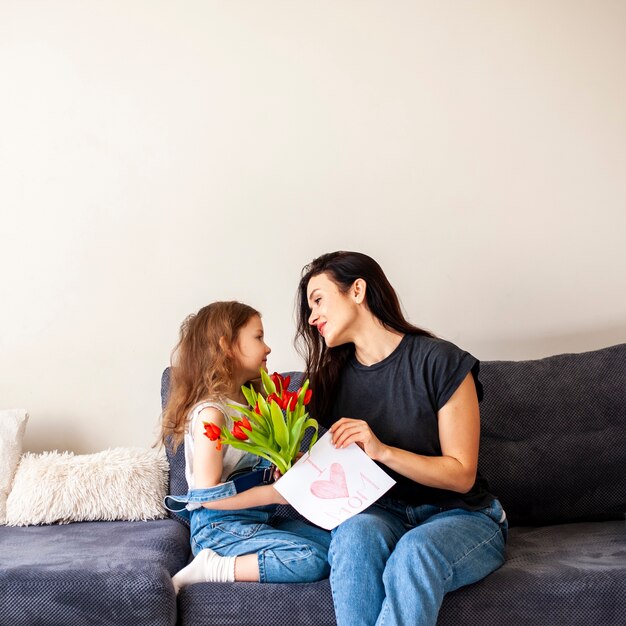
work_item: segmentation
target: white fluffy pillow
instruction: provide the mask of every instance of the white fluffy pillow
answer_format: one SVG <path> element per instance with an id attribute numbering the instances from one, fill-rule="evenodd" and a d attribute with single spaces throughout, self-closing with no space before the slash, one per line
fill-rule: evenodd
<path id="1" fill-rule="evenodd" d="M 162 502 L 167 490 L 168 474 L 168 463 L 164 453 L 152 449 L 138 448 L 116 448 L 89 455 L 75 455 L 70 452 L 46 452 L 39 454 L 27 453 L 23 455 L 14 477 L 13 487 L 7 500 L 6 525 L 17 526 L 102 520 L 146 520 L 166 517 Z"/>
<path id="2" fill-rule="evenodd" d="M 28 417 L 26 410 L 22 409 L 0 410 L 0 524 L 5 524 L 6 501 L 12 485 L 14 474 L 22 452 L 22 444 Z"/>

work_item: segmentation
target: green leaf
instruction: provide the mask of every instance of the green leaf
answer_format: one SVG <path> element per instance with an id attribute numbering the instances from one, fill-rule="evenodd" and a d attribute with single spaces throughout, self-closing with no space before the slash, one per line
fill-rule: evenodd
<path id="1" fill-rule="evenodd" d="M 260 449 L 258 446 L 233 438 L 233 441 L 224 441 L 224 444 L 231 445 L 232 447 L 246 451 L 258 456 L 265 458 L 272 463 L 284 474 L 289 468 L 289 464 L 278 454 L 272 450 L 264 449 Z"/>
<path id="2" fill-rule="evenodd" d="M 268 449 L 273 449 L 270 441 L 267 437 L 255 430 L 249 431 L 247 429 L 243 429 L 248 435 L 250 440 L 254 443 Z"/>
<path id="3" fill-rule="evenodd" d="M 254 414 L 252 410 L 248 408 L 243 407 L 237 404 L 230 404 L 230 403 L 225 406 L 227 406 L 234 409 L 238 412 L 250 418 L 250 414 Z"/>
<path id="4" fill-rule="evenodd" d="M 318 421 L 312 418 L 308 418 L 304 423 L 300 437 L 298 443 L 298 450 L 300 447 L 306 431 L 309 427 L 314 428 L 314 432 L 312 435 L 311 441 L 309 445 L 308 450 L 310 450 L 316 442 L 318 437 Z"/>
<path id="5" fill-rule="evenodd" d="M 253 408 L 256 404 L 257 399 L 257 395 L 258 395 L 252 386 L 248 387 L 242 385 L 241 390 L 245 397 L 249 405 Z"/>
<path id="6" fill-rule="evenodd" d="M 267 417 L 271 416 L 270 415 L 270 411 L 269 406 L 266 400 L 263 396 L 259 394 L 258 397 L 259 410 L 260 410 L 262 416 Z"/>
<path id="7" fill-rule="evenodd" d="M 237 410 L 239 412 L 247 417 L 251 423 L 253 425 L 266 436 L 270 432 L 267 426 L 267 422 L 264 418 L 253 411 L 249 409 L 242 408 L 241 406 L 232 404 L 227 404 L 227 406 Z"/>
<path id="8" fill-rule="evenodd" d="M 300 444 L 303 437 L 304 430 L 302 427 L 306 418 L 306 415 L 301 415 L 296 421 L 293 425 L 291 429 L 289 456 L 293 459 L 299 450 Z"/>
<path id="9" fill-rule="evenodd" d="M 289 434 L 292 432 L 292 426 L 294 422 L 294 419 L 295 411 L 291 411 L 288 407 L 284 412 L 284 417 L 287 429 Z"/>
<path id="10" fill-rule="evenodd" d="M 262 416 L 255 415 L 254 413 L 254 417 L 250 415 L 249 420 L 253 428 L 265 437 L 270 437 L 273 435 L 268 427 L 267 422 Z"/>
<path id="11" fill-rule="evenodd" d="M 298 396 L 298 405 L 303 406 L 303 401 L 309 386 L 309 380 L 308 378 L 302 386 L 300 394 Z"/>
<path id="12" fill-rule="evenodd" d="M 289 445 L 289 435 L 281 409 L 276 402 L 272 401 L 270 406 L 274 438 L 281 451 L 287 452 Z"/>
<path id="13" fill-rule="evenodd" d="M 256 419 L 263 420 L 264 426 L 264 431 L 274 439 L 274 430 L 271 415 L 271 410 L 268 404 L 263 396 L 259 394 L 258 398 L 259 406 L 259 410 L 261 411 L 261 415 Z"/>
<path id="14" fill-rule="evenodd" d="M 261 371 L 261 376 L 263 385 L 267 395 L 277 392 L 276 387 L 274 383 L 271 379 L 269 375 L 265 370 L 266 369 L 261 368 L 260 373 Z"/>

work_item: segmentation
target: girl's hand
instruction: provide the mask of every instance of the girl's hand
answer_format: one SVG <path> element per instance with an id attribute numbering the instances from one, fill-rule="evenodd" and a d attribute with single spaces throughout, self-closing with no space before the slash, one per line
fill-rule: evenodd
<path id="1" fill-rule="evenodd" d="M 365 421 L 345 417 L 338 420 L 330 429 L 332 436 L 332 443 L 338 448 L 342 448 L 352 443 L 356 443 L 368 456 L 374 460 L 381 460 L 387 448 L 376 436 Z"/>
<path id="2" fill-rule="evenodd" d="M 273 472 L 273 477 L 274 481 L 277 481 L 283 475 L 281 471 L 275 466 L 272 467 L 274 467 Z M 304 454 L 303 452 L 299 452 L 295 455 L 294 459 L 294 463 L 295 462 L 301 458 Z"/>
<path id="3" fill-rule="evenodd" d="M 275 495 L 275 497 L 274 504 L 283 505 L 288 505 L 289 503 L 278 491 L 274 489 Z"/>

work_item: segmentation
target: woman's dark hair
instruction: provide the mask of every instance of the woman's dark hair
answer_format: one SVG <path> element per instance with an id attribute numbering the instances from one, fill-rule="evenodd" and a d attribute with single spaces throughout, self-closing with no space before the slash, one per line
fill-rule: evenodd
<path id="1" fill-rule="evenodd" d="M 358 252 L 338 251 L 321 255 L 303 268 L 298 290 L 296 347 L 306 361 L 306 374 L 310 380 L 313 393 L 310 409 L 313 416 L 323 420 L 330 410 L 334 401 L 337 385 L 344 366 L 354 354 L 354 345 L 350 343 L 328 348 L 318 330 L 309 324 L 310 309 L 307 297 L 308 280 L 324 272 L 337 286 L 341 293 L 347 293 L 357 279 L 362 278 L 366 283 L 365 303 L 371 313 L 387 328 L 405 334 L 412 334 L 433 337 L 432 333 L 414 326 L 407 321 L 402 311 L 398 297 L 379 264 L 369 256 Z"/>

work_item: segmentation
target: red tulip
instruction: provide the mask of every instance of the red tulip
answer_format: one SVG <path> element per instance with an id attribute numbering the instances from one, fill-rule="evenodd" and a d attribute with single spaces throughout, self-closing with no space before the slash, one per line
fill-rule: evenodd
<path id="1" fill-rule="evenodd" d="M 306 389 L 308 390 L 304 393 L 303 400 L 303 405 L 305 406 L 309 404 L 311 400 L 312 394 L 312 390 L 310 389 Z M 299 397 L 302 392 L 302 387 L 300 387 L 297 391 L 295 395 Z"/>
<path id="2" fill-rule="evenodd" d="M 289 375 L 284 378 L 275 371 L 270 377 L 276 388 L 277 395 L 282 397 L 283 393 L 287 391 L 291 380 Z"/>
<path id="3" fill-rule="evenodd" d="M 256 404 L 255 403 L 254 411 L 256 414 L 261 415 L 261 412 L 259 407 L 258 400 Z"/>
<path id="4" fill-rule="evenodd" d="M 276 372 L 274 372 L 270 377 L 276 388 L 277 393 L 280 394 L 282 390 L 284 387 L 284 381 L 281 375 Z"/>
<path id="5" fill-rule="evenodd" d="M 221 433 L 221 429 L 213 423 L 209 422 L 203 422 L 205 430 L 204 434 L 212 441 L 217 441 L 216 449 L 221 451 L 222 447 L 222 443 L 220 439 Z"/>
<path id="6" fill-rule="evenodd" d="M 203 422 L 205 430 L 205 434 L 211 441 L 215 441 L 219 439 L 221 434 L 221 429 L 216 425 L 210 422 Z"/>
<path id="7" fill-rule="evenodd" d="M 294 411 L 296 407 L 298 399 L 297 394 L 293 393 L 289 402 L 289 410 Z"/>
<path id="8" fill-rule="evenodd" d="M 267 402 L 270 403 L 273 401 L 283 410 L 287 410 L 288 408 L 293 411 L 296 406 L 298 393 L 294 392 L 284 391 L 279 395 L 275 393 L 270 394 L 267 398 Z"/>
<path id="9" fill-rule="evenodd" d="M 244 429 L 251 431 L 252 427 L 247 417 L 242 417 L 240 421 L 238 423 L 241 428 Z"/>
<path id="10" fill-rule="evenodd" d="M 239 422 L 235 424 L 232 430 L 232 432 L 233 436 L 238 439 L 244 441 L 248 439 L 248 436 L 242 429 Z"/>

